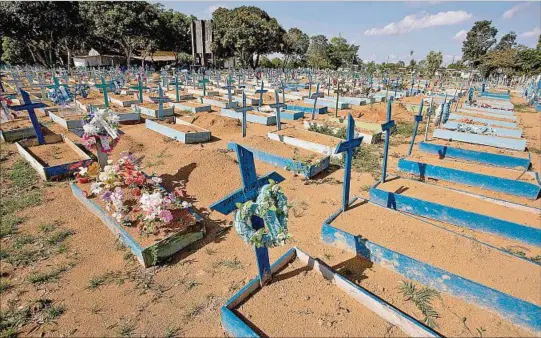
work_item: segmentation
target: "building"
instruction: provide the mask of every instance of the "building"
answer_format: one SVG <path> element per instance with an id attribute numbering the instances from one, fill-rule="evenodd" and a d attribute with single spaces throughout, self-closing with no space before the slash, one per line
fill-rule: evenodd
<path id="1" fill-rule="evenodd" d="M 112 55 L 102 55 L 94 49 L 91 49 L 88 54 L 89 55 L 83 56 L 76 56 L 72 57 L 75 67 L 93 67 L 114 66 L 126 63 L 126 58 L 122 56 Z"/>
<path id="2" fill-rule="evenodd" d="M 175 52 L 169 51 L 154 51 L 145 56 L 143 50 L 138 50 L 137 53 L 139 54 L 132 57 L 133 60 L 139 60 L 141 63 L 141 65 L 148 64 L 153 64 L 157 69 L 167 65 L 173 65 L 177 60 Z"/>

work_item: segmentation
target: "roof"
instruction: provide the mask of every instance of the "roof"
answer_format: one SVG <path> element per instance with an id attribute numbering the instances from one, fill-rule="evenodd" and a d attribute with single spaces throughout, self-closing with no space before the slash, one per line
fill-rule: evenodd
<path id="1" fill-rule="evenodd" d="M 171 51 L 155 51 L 150 54 L 144 57 L 145 62 L 146 61 L 175 61 L 175 55 L 178 53 Z M 138 55 L 137 56 L 133 56 L 134 59 L 143 60 L 143 56 L 142 55 L 146 52 L 143 50 L 137 50 Z"/>

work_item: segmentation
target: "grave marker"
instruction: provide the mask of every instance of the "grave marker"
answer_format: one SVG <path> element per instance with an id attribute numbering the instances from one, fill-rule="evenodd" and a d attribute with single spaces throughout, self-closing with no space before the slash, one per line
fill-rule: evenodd
<path id="1" fill-rule="evenodd" d="M 284 181 L 284 178 L 276 172 L 269 173 L 264 176 L 257 178 L 253 153 L 240 145 L 235 144 L 234 148 L 236 152 L 240 169 L 242 181 L 242 187 L 219 201 L 211 205 L 209 209 L 214 210 L 226 215 L 237 209 L 237 203 L 244 203 L 250 200 L 256 200 L 260 188 L 267 184 L 272 180 L 278 183 Z M 259 277 L 262 287 L 272 278 L 267 247 L 263 246 L 255 249 Z M 251 219 L 252 226 L 254 230 L 259 230 L 265 226 L 264 222 L 260 217 L 253 215 Z"/>
<path id="2" fill-rule="evenodd" d="M 419 125 L 422 120 L 422 114 L 424 101 L 422 98 L 419 111 L 417 115 L 415 115 L 414 119 L 415 123 L 413 132 L 412 136 L 412 140 L 411 140 L 408 152 L 408 156 L 410 156 L 412 152 L 413 147 L 417 133 Z"/>
<path id="3" fill-rule="evenodd" d="M 395 126 L 395 122 L 391 119 L 392 99 L 388 100 L 387 109 L 387 117 L 386 121 L 381 128 L 385 133 L 384 151 L 383 155 L 382 172 L 381 183 L 385 183 L 387 167 L 387 163 L 388 153 L 390 138 L 390 133 L 391 129 Z"/>
<path id="4" fill-rule="evenodd" d="M 242 112 L 242 133 L 243 137 L 246 137 L 247 120 L 246 115 L 248 110 L 249 112 L 252 108 L 246 106 L 246 95 L 243 89 L 242 98 L 242 108 L 238 108 L 237 110 Z"/>
<path id="5" fill-rule="evenodd" d="M 103 90 L 104 102 L 105 108 L 108 109 L 109 107 L 108 95 L 107 91 L 108 89 L 111 85 L 110 83 L 106 83 L 106 82 L 103 76 L 101 76 L 101 84 L 97 85 L 95 85 L 96 88 L 101 89 Z"/>
<path id="6" fill-rule="evenodd" d="M 232 89 L 236 88 L 232 85 L 232 81 L 231 76 L 230 74 L 227 81 L 227 86 L 222 87 L 223 89 L 227 89 L 228 93 L 228 103 L 230 103 L 232 102 L 232 98 L 231 89 Z"/>
<path id="7" fill-rule="evenodd" d="M 281 118 L 280 113 L 281 115 L 280 109 L 286 106 L 286 104 L 284 103 L 280 103 L 279 100 L 279 94 L 277 88 L 275 91 L 275 97 L 276 103 L 270 105 L 271 108 L 275 108 L 276 110 L 276 118 L 277 130 L 281 130 Z"/>
<path id="8" fill-rule="evenodd" d="M 143 85 L 142 77 L 140 74 L 138 77 L 138 85 L 136 86 L 131 86 L 130 89 L 134 89 L 138 90 L 139 95 L 139 99 L 140 103 L 143 103 L 143 90 L 145 89 L 149 89 L 149 88 Z M 178 100 L 178 91 L 177 93 L 177 102 Z"/>
<path id="9" fill-rule="evenodd" d="M 259 90 L 256 90 L 256 93 L 259 93 L 259 97 L 258 108 L 259 111 L 261 108 L 261 107 L 263 100 L 263 94 L 268 92 L 268 90 L 265 90 L 264 87 L 264 82 L 262 78 L 261 82 L 261 86 Z"/>
<path id="10" fill-rule="evenodd" d="M 163 103 L 169 101 L 169 98 L 163 96 L 163 90 L 161 86 L 161 85 L 159 85 L 158 92 L 158 97 L 151 97 L 152 100 L 158 102 L 158 108 L 159 106 L 158 113 L 158 118 L 159 120 L 163 120 Z"/>
<path id="11" fill-rule="evenodd" d="M 428 133 L 429 130 L 430 120 L 432 114 L 433 104 L 434 97 L 432 97 L 430 101 L 429 110 L 428 108 L 427 115 L 427 121 L 425 131 L 424 141 L 427 141 Z"/>
<path id="12" fill-rule="evenodd" d="M 352 161 L 355 149 L 360 146 L 363 138 L 362 136 L 355 139 L 355 122 L 351 114 L 348 114 L 347 138 L 338 145 L 335 151 L 336 154 L 340 153 L 344 153 L 345 160 L 344 165 L 344 182 L 343 186 L 342 207 L 342 211 L 346 211 L 349 204 L 350 183 L 351 179 L 351 171 Z"/>
<path id="13" fill-rule="evenodd" d="M 315 116 L 315 114 L 316 106 L 319 95 L 319 91 L 320 83 L 318 82 L 316 86 L 316 92 L 313 98 L 314 100 L 311 116 L 311 119 L 314 120 Z"/>
<path id="14" fill-rule="evenodd" d="M 23 99 L 24 104 L 15 106 L 8 107 L 12 110 L 17 111 L 27 110 L 30 119 L 34 129 L 39 145 L 44 145 L 45 141 L 43 133 L 35 112 L 33 108 L 40 108 L 46 106 L 45 104 L 41 103 L 32 103 L 28 93 L 22 89 L 20 92 Z"/>

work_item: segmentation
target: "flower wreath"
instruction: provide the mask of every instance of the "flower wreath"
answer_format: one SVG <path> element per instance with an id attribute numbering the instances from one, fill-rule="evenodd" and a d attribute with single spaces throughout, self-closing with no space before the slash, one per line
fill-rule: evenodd
<path id="1" fill-rule="evenodd" d="M 72 95 L 69 88 L 65 86 L 62 85 L 58 87 L 60 88 L 53 88 L 49 89 L 48 94 L 49 99 L 56 105 L 66 106 L 67 105 L 71 102 L 72 96 Z"/>
<path id="2" fill-rule="evenodd" d="M 119 138 L 118 130 L 119 118 L 116 113 L 102 109 L 93 110 L 83 118 L 83 129 L 84 133 L 82 139 L 83 144 L 88 150 L 100 148 L 101 152 L 110 154 L 118 142 Z M 109 135 L 112 139 L 111 143 L 109 140 Z"/>
<path id="3" fill-rule="evenodd" d="M 249 201 L 243 204 L 238 203 L 234 219 L 234 227 L 245 243 L 251 244 L 257 247 L 270 247 L 283 246 L 290 237 L 287 226 L 289 206 L 287 204 L 287 198 L 282 190 L 273 180 L 269 180 L 270 183 L 262 187 L 255 202 Z M 257 216 L 263 219 L 266 226 L 256 231 L 253 229 L 251 220 L 252 216 Z"/>

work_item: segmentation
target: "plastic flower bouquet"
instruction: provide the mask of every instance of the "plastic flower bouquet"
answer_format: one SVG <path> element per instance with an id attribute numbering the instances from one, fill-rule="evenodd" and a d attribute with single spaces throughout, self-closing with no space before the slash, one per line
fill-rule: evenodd
<path id="1" fill-rule="evenodd" d="M 88 150 L 99 149 L 102 153 L 110 154 L 114 147 L 118 142 L 119 137 L 118 132 L 119 118 L 116 113 L 102 109 L 93 110 L 93 108 L 90 113 L 85 116 L 83 120 L 83 129 L 84 133 L 82 139 L 83 144 Z"/>

